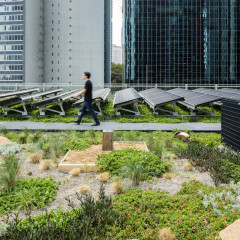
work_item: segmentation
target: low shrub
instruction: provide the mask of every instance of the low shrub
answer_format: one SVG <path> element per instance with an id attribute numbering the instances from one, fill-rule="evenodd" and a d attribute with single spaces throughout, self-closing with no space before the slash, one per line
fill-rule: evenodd
<path id="1" fill-rule="evenodd" d="M 82 186 L 79 188 L 79 192 L 82 194 L 90 193 L 90 187 L 86 185 L 83 186 Z"/>
<path id="2" fill-rule="evenodd" d="M 79 175 L 81 171 L 81 169 L 79 168 L 74 168 L 70 173 L 71 176 L 75 177 L 79 176 Z"/>
<path id="3" fill-rule="evenodd" d="M 100 174 L 99 177 L 99 181 L 104 183 L 108 181 L 110 176 L 111 175 L 107 172 L 104 172 Z"/>
<path id="4" fill-rule="evenodd" d="M 190 141 L 186 148 L 181 147 L 176 150 L 177 155 L 183 158 L 188 158 L 192 163 L 196 167 L 201 171 L 209 171 L 216 185 L 220 183 L 228 183 L 232 180 L 236 182 L 240 181 L 240 155 L 238 152 L 237 154 L 230 149 L 225 148 L 221 149 L 205 143 L 198 141 Z"/>
<path id="5" fill-rule="evenodd" d="M 12 141 L 13 142 L 18 142 L 19 136 L 19 134 L 15 132 L 9 132 L 4 136 L 6 137 Z"/>
<path id="6" fill-rule="evenodd" d="M 42 157 L 42 154 L 40 153 L 36 153 L 29 155 L 29 157 L 30 161 L 34 164 L 38 164 L 40 161 Z"/>
<path id="7" fill-rule="evenodd" d="M 53 165 L 53 162 L 50 160 L 44 160 L 40 162 L 39 167 L 40 171 L 43 171 L 50 170 Z"/>
<path id="8" fill-rule="evenodd" d="M 116 179 L 114 183 L 112 184 L 113 192 L 116 194 L 121 194 L 123 192 L 124 186 L 121 178 L 117 178 L 119 179 Z"/>
<path id="9" fill-rule="evenodd" d="M 0 145 L 0 154 L 4 156 L 13 154 L 13 156 L 16 152 L 17 153 L 21 151 L 21 146 L 19 144 L 13 143 L 8 143 Z"/>
<path id="10" fill-rule="evenodd" d="M 51 151 L 51 146 L 50 142 L 47 142 L 43 144 L 42 149 L 42 157 L 45 159 L 49 159 L 51 157 L 51 153 L 52 149 Z"/>
<path id="11" fill-rule="evenodd" d="M 196 240 L 205 239 L 219 239 L 219 231 L 220 231 L 235 221 L 240 218 L 240 211 L 233 211 L 228 208 L 231 204 L 231 202 L 224 201 L 225 205 L 221 207 L 224 209 L 224 216 L 218 216 L 210 205 L 206 209 L 203 204 L 203 194 L 217 193 L 220 192 L 229 191 L 229 189 L 212 187 L 193 181 L 188 183 L 184 183 L 181 191 L 175 195 L 171 195 L 163 192 L 155 191 L 143 191 L 139 189 L 132 189 L 126 190 L 123 194 L 115 196 L 113 208 L 120 214 L 124 214 L 128 211 L 128 216 L 122 227 L 117 229 L 112 239 L 139 239 L 143 240 L 152 239 L 158 239 L 160 230 L 170 228 L 172 235 L 175 235 L 176 239 L 192 239 Z M 220 206 L 220 199 L 216 202 Z M 202 193 L 198 192 L 201 189 Z"/>
<path id="12" fill-rule="evenodd" d="M 135 162 L 127 162 L 125 166 L 123 166 L 121 175 L 125 178 L 128 178 L 131 182 L 133 186 L 138 186 L 140 182 L 141 181 L 145 178 L 144 177 L 145 170 L 142 164 Z"/>
<path id="13" fill-rule="evenodd" d="M 26 207 L 31 207 L 42 208 L 48 203 L 52 202 L 57 194 L 57 190 L 59 185 L 57 182 L 43 178 L 29 178 L 31 179 L 18 180 L 15 187 L 14 187 L 9 190 L 0 190 L 0 215 L 6 214 L 8 212 L 15 210 L 22 209 Z"/>
<path id="14" fill-rule="evenodd" d="M 78 138 L 74 138 L 76 139 L 70 139 L 68 140 L 62 145 L 62 149 L 64 153 L 66 153 L 70 150 L 84 150 L 90 147 L 91 146 L 90 141 L 84 140 L 86 139 Z"/>
<path id="15" fill-rule="evenodd" d="M 125 167 L 128 163 L 137 164 L 141 164 L 144 169 L 142 176 L 143 180 L 148 178 L 149 177 L 155 177 L 153 176 L 159 177 L 172 165 L 168 162 L 163 161 L 160 159 L 155 155 L 149 152 L 144 151 L 140 151 L 132 149 L 123 149 L 125 150 L 113 151 L 110 153 L 106 154 L 102 154 L 98 156 L 98 160 L 96 164 L 101 167 L 102 170 L 105 171 L 109 172 L 114 175 L 121 175 L 124 165 Z"/>
<path id="16" fill-rule="evenodd" d="M 160 230 L 158 238 L 160 240 L 172 240 L 176 239 L 176 238 L 175 234 L 173 234 L 170 228 L 164 228 Z"/>
<path id="17" fill-rule="evenodd" d="M 43 133 L 40 131 L 36 131 L 36 132 L 32 134 L 31 138 L 31 142 L 34 143 L 38 142 L 43 136 Z"/>
<path id="18" fill-rule="evenodd" d="M 73 205 L 73 203 L 68 199 L 69 204 L 73 209 L 67 212 L 59 211 L 53 211 L 34 217 L 29 214 L 29 217 L 21 222 L 16 219 L 7 225 L 1 237 L 2 240 L 8 240 L 13 239 L 18 240 L 41 239 L 69 239 L 74 240 L 83 239 L 88 240 L 95 239 L 104 240 L 106 239 L 115 232 L 112 228 L 120 228 L 125 220 L 126 214 L 120 217 L 119 213 L 113 210 L 113 203 L 111 197 L 106 197 L 103 186 L 101 187 L 99 193 L 99 198 L 96 200 L 89 194 L 78 195 L 79 207 Z"/>
<path id="19" fill-rule="evenodd" d="M 26 144 L 28 139 L 28 134 L 23 132 L 23 133 L 20 134 L 17 141 L 19 144 Z"/>
<path id="20" fill-rule="evenodd" d="M 173 173 L 167 172 L 169 173 L 165 173 L 164 176 L 165 179 L 172 179 L 174 175 Z"/>

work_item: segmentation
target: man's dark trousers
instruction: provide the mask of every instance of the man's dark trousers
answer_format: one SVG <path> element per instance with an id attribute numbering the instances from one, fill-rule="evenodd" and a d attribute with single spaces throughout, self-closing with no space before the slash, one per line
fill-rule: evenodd
<path id="1" fill-rule="evenodd" d="M 93 107 L 92 102 L 86 101 L 85 101 L 82 107 L 81 112 L 77 121 L 80 123 L 82 119 L 85 114 L 87 109 L 88 109 L 92 116 L 95 122 L 98 124 L 99 122 L 98 118 L 95 112 Z"/>

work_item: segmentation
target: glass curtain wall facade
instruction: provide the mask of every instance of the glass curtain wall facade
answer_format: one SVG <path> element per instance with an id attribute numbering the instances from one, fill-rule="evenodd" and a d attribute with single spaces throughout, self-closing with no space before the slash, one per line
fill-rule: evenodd
<path id="1" fill-rule="evenodd" d="M 24 78 L 24 56 L 23 52 L 24 46 L 23 42 L 24 34 L 24 0 L 0 0 L 0 82 L 22 82 Z"/>
<path id="2" fill-rule="evenodd" d="M 126 83 L 179 84 L 233 84 L 239 83 L 239 44 L 239 28 L 240 24 L 239 5 L 238 1 L 232 0 L 129 0 L 125 0 L 125 5 L 124 9 L 125 13 L 125 75 Z"/>

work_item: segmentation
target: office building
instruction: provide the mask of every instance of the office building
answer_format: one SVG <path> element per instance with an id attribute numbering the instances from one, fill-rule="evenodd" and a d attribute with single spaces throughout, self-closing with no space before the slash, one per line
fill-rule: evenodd
<path id="1" fill-rule="evenodd" d="M 92 74 L 92 80 L 94 84 L 99 84 L 110 83 L 110 74 L 111 52 L 110 48 L 111 34 L 111 0 L 93 0 L 89 1 L 79 0 L 71 0 L 67 1 L 59 0 L 0 0 L 0 81 L 5 82 L 32 83 L 63 84 L 81 84 L 83 71 L 90 71 Z"/>
<path id="2" fill-rule="evenodd" d="M 165 0 L 161 1 L 153 0 L 149 0 L 137 1 L 125 0 L 124 10 L 125 14 L 124 28 L 125 46 L 124 58 L 125 66 L 125 75 L 126 83 L 179 84 L 233 84 L 240 83 L 238 66 L 239 62 L 239 24 L 240 20 L 239 9 L 239 4 L 237 1 L 219 0 Z"/>
<path id="3" fill-rule="evenodd" d="M 110 83 L 110 60 L 111 56 L 110 51 L 110 35 L 111 31 L 107 29 L 110 27 L 110 6 L 106 5 L 111 1 L 95 0 L 88 1 L 84 0 L 61 1 L 63 0 L 45 0 L 44 5 L 44 22 L 45 26 L 44 37 L 44 81 L 47 83 L 62 83 L 83 84 L 82 75 L 84 71 L 88 71 L 92 73 L 92 77 L 93 84 L 99 84 Z"/>

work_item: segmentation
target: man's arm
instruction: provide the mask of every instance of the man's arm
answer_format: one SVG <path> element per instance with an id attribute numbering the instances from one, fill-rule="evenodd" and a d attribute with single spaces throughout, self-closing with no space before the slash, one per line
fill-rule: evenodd
<path id="1" fill-rule="evenodd" d="M 83 94 L 88 90 L 84 88 L 81 92 L 73 96 L 73 98 L 77 98 L 79 96 Z"/>

